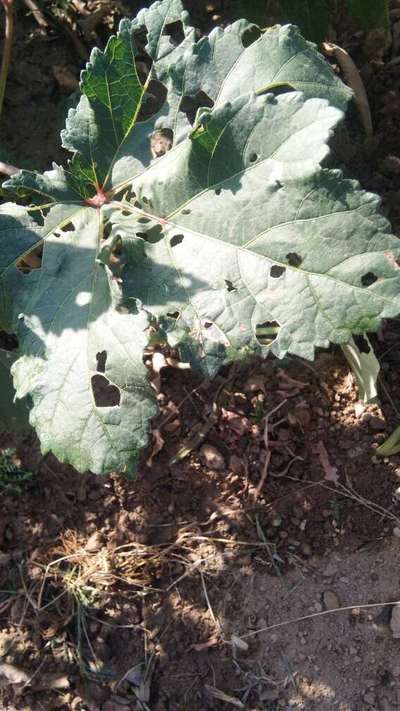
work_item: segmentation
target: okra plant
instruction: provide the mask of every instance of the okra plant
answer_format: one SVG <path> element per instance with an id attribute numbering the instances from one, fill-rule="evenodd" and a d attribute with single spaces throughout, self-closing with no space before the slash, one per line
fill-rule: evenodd
<path id="1" fill-rule="evenodd" d="M 342 119 L 351 94 L 316 49 L 291 25 L 262 30 L 242 20 L 198 40 L 180 0 L 161 0 L 120 25 L 118 34 L 110 39 L 104 51 L 95 49 L 81 77 L 81 96 L 77 109 L 70 110 L 61 139 L 71 156 L 66 168 L 55 165 L 43 174 L 21 170 L 4 185 L 9 201 L 0 207 L 0 329 L 17 337 L 11 370 L 17 400 L 24 399 L 44 453 L 50 451 L 79 470 L 133 472 L 158 407 L 142 354 L 155 332 L 182 352 L 182 357 L 211 377 L 221 365 L 254 354 L 282 357 L 289 352 L 312 360 L 316 347 L 348 343 L 353 335 L 376 330 L 382 318 L 400 313 L 399 244 L 379 210 L 379 200 L 337 171 L 322 167 L 332 131 Z"/>

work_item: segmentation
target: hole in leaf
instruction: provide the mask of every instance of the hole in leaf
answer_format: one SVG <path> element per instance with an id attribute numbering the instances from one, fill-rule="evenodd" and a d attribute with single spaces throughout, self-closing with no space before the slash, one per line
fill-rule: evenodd
<path id="1" fill-rule="evenodd" d="M 366 338 L 362 335 L 354 335 L 353 338 L 356 345 L 361 353 L 363 353 L 368 354 L 371 350 L 371 349 Z"/>
<path id="2" fill-rule="evenodd" d="M 148 35 L 146 27 L 143 26 L 143 28 L 139 28 L 137 32 L 135 32 L 135 41 L 139 51 L 136 55 L 135 60 L 135 65 L 138 77 L 142 84 L 145 84 L 151 70 L 153 62 L 146 50 L 146 46 L 148 42 Z"/>
<path id="3" fill-rule="evenodd" d="M 147 232 L 136 232 L 136 236 L 151 244 L 154 244 L 160 241 L 164 236 L 163 231 L 161 225 L 156 225 L 150 228 Z"/>
<path id="4" fill-rule="evenodd" d="M 361 282 L 362 286 L 368 287 L 377 281 L 378 277 L 374 274 L 372 272 L 368 272 L 368 273 L 362 276 L 361 278 Z"/>
<path id="5" fill-rule="evenodd" d="M 147 197 L 143 196 L 142 199 L 143 203 L 147 205 L 150 204 L 150 201 Z"/>
<path id="6" fill-rule="evenodd" d="M 112 224 L 111 222 L 107 222 L 103 229 L 103 239 L 107 239 L 110 235 L 112 230 Z"/>
<path id="7" fill-rule="evenodd" d="M 4 331 L 0 331 L 0 348 L 7 351 L 13 351 L 17 349 L 19 344 L 17 338 L 14 334 L 10 334 Z"/>
<path id="8" fill-rule="evenodd" d="M 41 210 L 35 209 L 37 210 L 34 210 L 30 213 L 33 220 L 37 225 L 42 226 L 44 225 L 44 219 L 42 210 Z"/>
<path id="9" fill-rule="evenodd" d="M 122 241 L 120 238 L 118 238 L 115 243 L 113 247 L 112 253 L 116 256 L 120 256 L 122 253 L 123 246 Z"/>
<path id="10" fill-rule="evenodd" d="M 185 35 L 183 30 L 183 26 L 181 21 L 175 21 L 175 22 L 167 24 L 164 29 L 163 34 L 169 36 L 172 44 L 175 46 L 177 46 L 182 43 L 185 38 Z"/>
<path id="11" fill-rule="evenodd" d="M 221 194 L 222 188 L 218 187 L 220 188 L 215 189 L 215 193 L 218 197 Z"/>
<path id="12" fill-rule="evenodd" d="M 115 243 L 109 257 L 108 265 L 114 277 L 119 278 L 121 274 L 122 265 L 121 261 L 121 257 L 123 249 L 122 239 L 118 238 Z"/>
<path id="13" fill-rule="evenodd" d="M 248 47 L 252 44 L 261 36 L 261 32 L 260 28 L 255 25 L 250 26 L 252 27 L 247 28 L 242 34 L 241 38 L 244 49 Z"/>
<path id="14" fill-rule="evenodd" d="M 41 268 L 42 260 L 43 247 L 40 245 L 27 254 L 16 263 L 16 266 L 18 270 L 25 274 L 27 274 L 34 270 Z"/>
<path id="15" fill-rule="evenodd" d="M 235 291 L 236 291 L 236 286 L 235 288 L 232 282 L 232 281 L 225 279 L 225 281 L 226 287 L 228 292 Z"/>
<path id="16" fill-rule="evenodd" d="M 263 346 L 268 346 L 272 344 L 276 339 L 279 333 L 280 325 L 277 321 L 267 321 L 261 324 L 257 324 L 255 333 L 257 341 Z"/>
<path id="17" fill-rule="evenodd" d="M 139 217 L 137 221 L 141 224 L 147 224 L 152 221 L 149 218 L 145 217 Z"/>
<path id="18" fill-rule="evenodd" d="M 258 154 L 256 153 L 251 153 L 249 157 L 249 162 L 252 163 L 256 162 L 258 158 Z"/>
<path id="19" fill-rule="evenodd" d="M 291 252 L 286 255 L 286 259 L 287 259 L 290 266 L 293 267 L 297 268 L 301 265 L 303 260 L 301 256 L 296 253 Z"/>
<path id="20" fill-rule="evenodd" d="M 160 81 L 152 79 L 149 83 L 148 88 L 138 115 L 138 121 L 145 121 L 158 112 L 165 103 L 167 95 L 167 89 Z"/>
<path id="21" fill-rule="evenodd" d="M 134 30 L 134 37 L 135 43 L 140 53 L 141 52 L 145 52 L 145 48 L 147 44 L 148 38 L 148 34 L 147 29 L 145 25 L 141 25 L 141 26 Z"/>
<path id="22" fill-rule="evenodd" d="M 186 208 L 182 210 L 182 214 L 185 215 L 189 215 L 191 212 L 191 210 L 187 208 Z"/>
<path id="23" fill-rule="evenodd" d="M 128 188 L 124 188 L 119 191 L 115 193 L 115 198 L 121 201 L 128 202 L 132 201 L 136 196 L 136 195 L 132 188 L 131 184 Z"/>
<path id="24" fill-rule="evenodd" d="M 171 238 L 170 243 L 171 247 L 174 247 L 182 243 L 184 238 L 184 235 L 180 234 L 176 235 L 175 235 Z"/>
<path id="25" fill-rule="evenodd" d="M 131 214 L 131 212 L 129 210 L 123 209 L 121 212 L 122 215 L 125 216 L 129 217 Z"/>
<path id="26" fill-rule="evenodd" d="M 174 312 L 171 312 L 167 313 L 167 316 L 172 319 L 177 320 L 178 320 L 180 316 L 180 312 L 178 311 Z"/>
<path id="27" fill-rule="evenodd" d="M 187 118 L 192 125 L 194 124 L 196 116 L 198 109 L 203 107 L 210 108 L 214 107 L 214 102 L 205 92 L 201 90 L 194 97 L 188 96 L 183 96 L 179 107 L 182 112 L 186 114 Z"/>
<path id="28" fill-rule="evenodd" d="M 120 405 L 120 390 L 114 385 L 103 375 L 98 373 L 92 376 L 91 383 L 94 400 L 97 407 L 112 407 Z"/>
<path id="29" fill-rule="evenodd" d="M 151 136 L 150 145 L 151 151 L 153 158 L 160 157 L 166 153 L 172 148 L 173 142 L 174 134 L 172 130 L 168 128 L 156 129 Z"/>
<path id="30" fill-rule="evenodd" d="M 284 274 L 286 270 L 286 268 L 282 266 L 278 265 L 273 265 L 270 270 L 270 276 L 274 278 L 278 278 Z"/>
<path id="31" fill-rule="evenodd" d="M 68 222 L 68 223 L 62 226 L 60 226 L 60 229 L 64 232 L 75 231 L 75 227 L 72 222 Z"/>
<path id="32" fill-rule="evenodd" d="M 213 324 L 211 323 L 213 322 L 206 321 L 205 320 L 202 324 L 205 329 L 207 329 L 211 328 Z"/>
<path id="33" fill-rule="evenodd" d="M 50 211 L 50 207 L 44 207 L 42 208 L 41 209 L 42 214 L 45 218 L 48 215 Z"/>
<path id="34" fill-rule="evenodd" d="M 100 373 L 105 373 L 105 369 L 107 358 L 107 353 L 104 349 L 103 351 L 99 352 L 96 354 L 97 366 L 97 371 Z"/>

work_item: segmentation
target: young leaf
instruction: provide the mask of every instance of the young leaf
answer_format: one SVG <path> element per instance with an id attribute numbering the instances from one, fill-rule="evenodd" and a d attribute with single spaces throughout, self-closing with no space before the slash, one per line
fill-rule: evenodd
<path id="1" fill-rule="evenodd" d="M 398 426 L 393 432 L 385 441 L 385 442 L 378 447 L 376 451 L 380 456 L 391 456 L 400 453 L 400 426 Z"/>
<path id="2" fill-rule="evenodd" d="M 24 400 L 15 400 L 15 392 L 10 369 L 17 356 L 12 352 L 0 349 L 0 390 L 1 394 L 0 403 L 0 430 L 5 431 L 9 431 L 24 430 L 29 428 L 28 409 Z"/>

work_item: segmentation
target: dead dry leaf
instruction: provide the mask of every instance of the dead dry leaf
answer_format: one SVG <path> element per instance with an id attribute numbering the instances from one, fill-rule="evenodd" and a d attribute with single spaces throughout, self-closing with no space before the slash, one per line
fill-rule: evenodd
<path id="1" fill-rule="evenodd" d="M 34 689 L 35 691 L 46 690 L 60 690 L 64 689 L 69 688 L 70 684 L 68 677 L 64 674 L 43 674 L 37 683 L 33 683 Z"/>
<path id="2" fill-rule="evenodd" d="M 12 664 L 6 663 L 0 663 L 0 687 L 6 683 L 13 685 L 27 684 L 32 676 L 26 672 L 26 671 Z"/>
<path id="3" fill-rule="evenodd" d="M 238 651 L 244 652 L 248 652 L 249 646 L 247 642 L 241 638 L 235 635 L 232 635 L 231 638 L 232 647 Z"/>
<path id="4" fill-rule="evenodd" d="M 164 438 L 163 438 L 159 429 L 152 430 L 153 442 L 153 447 L 149 457 L 146 462 L 147 467 L 152 467 L 154 457 L 163 449 L 165 442 Z"/>
<path id="5" fill-rule="evenodd" d="M 221 639 L 220 635 L 214 635 L 207 640 L 207 641 L 199 643 L 192 645 L 191 649 L 195 651 L 199 652 L 203 651 L 212 647 L 218 646 L 221 642 Z"/>
<path id="6" fill-rule="evenodd" d="M 280 382 L 280 387 L 284 389 L 288 389 L 297 388 L 302 389 L 306 388 L 308 384 L 297 380 L 288 375 L 283 369 L 279 368 L 277 372 L 278 372 L 279 379 L 284 382 Z"/>
<path id="7" fill-rule="evenodd" d="M 328 453 L 323 442 L 319 441 L 313 448 L 314 453 L 318 455 L 320 462 L 325 474 L 324 479 L 332 482 L 336 484 L 338 483 L 339 479 L 338 471 L 336 467 L 332 466 L 330 462 Z"/>
<path id="8" fill-rule="evenodd" d="M 352 89 L 354 93 L 354 100 L 360 113 L 360 117 L 364 127 L 367 136 L 373 136 L 373 127 L 371 113 L 368 99 L 364 84 L 360 74 L 353 60 L 346 50 L 333 43 L 325 42 L 321 45 L 328 56 L 333 56 L 339 65 L 343 73 L 345 80 Z"/>
<path id="9" fill-rule="evenodd" d="M 205 685 L 205 690 L 214 698 L 225 702 L 239 709 L 245 709 L 244 704 L 240 700 L 235 697 L 226 694 L 220 690 L 215 687 L 209 685 Z"/>

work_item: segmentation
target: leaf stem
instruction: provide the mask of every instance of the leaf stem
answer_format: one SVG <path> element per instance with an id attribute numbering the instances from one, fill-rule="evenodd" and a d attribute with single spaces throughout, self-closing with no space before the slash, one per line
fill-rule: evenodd
<path id="1" fill-rule="evenodd" d="M 1 0 L 5 13 L 5 34 L 3 54 L 0 75 L 0 119 L 2 113 L 6 84 L 9 70 L 14 30 L 14 5 L 13 7 L 14 0 Z"/>

